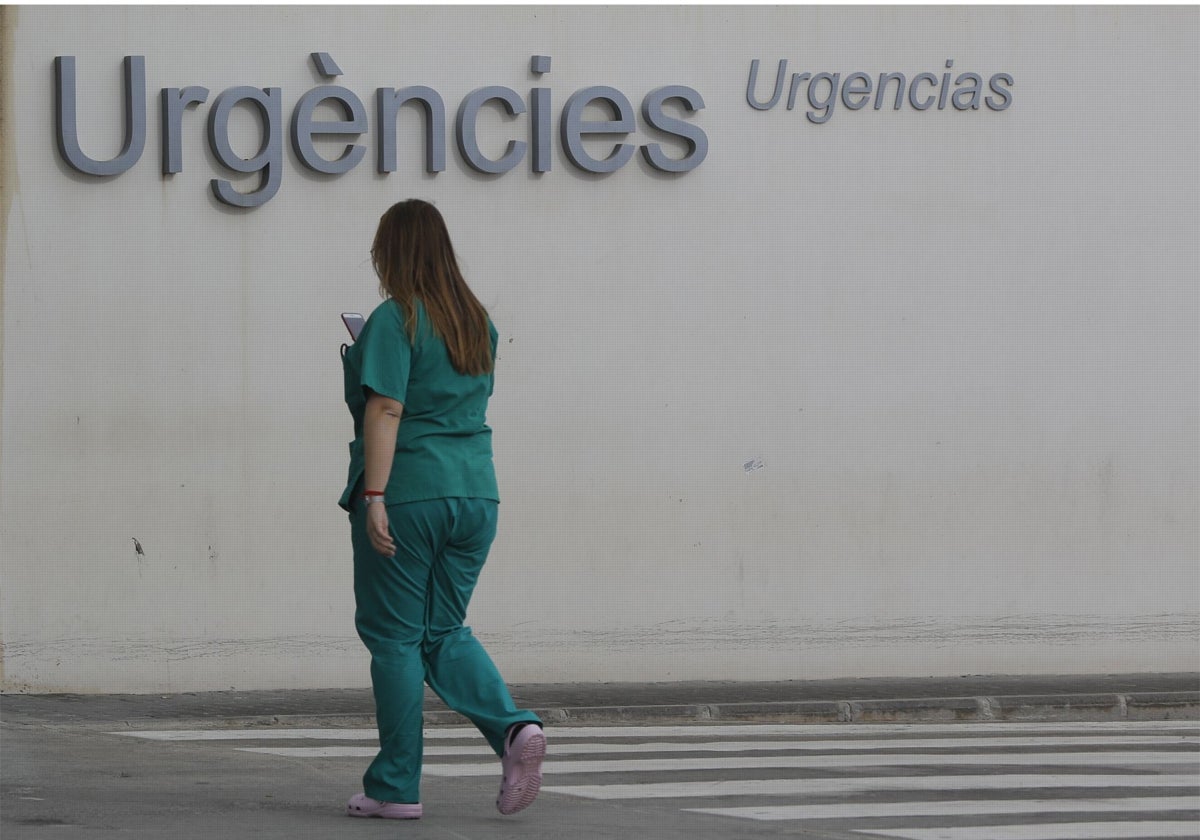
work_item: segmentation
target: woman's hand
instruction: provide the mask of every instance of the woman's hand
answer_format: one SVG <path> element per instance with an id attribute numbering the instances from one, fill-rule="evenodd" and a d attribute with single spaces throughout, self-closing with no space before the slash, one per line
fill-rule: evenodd
<path id="1" fill-rule="evenodd" d="M 366 514 L 367 520 L 367 533 L 372 546 L 379 554 L 388 557 L 395 557 L 395 544 L 390 532 L 389 520 L 385 503 L 380 502 L 367 504 Z"/>

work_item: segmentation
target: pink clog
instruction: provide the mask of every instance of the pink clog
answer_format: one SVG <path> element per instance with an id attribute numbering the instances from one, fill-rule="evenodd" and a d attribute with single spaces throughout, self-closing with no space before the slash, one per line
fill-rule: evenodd
<path id="1" fill-rule="evenodd" d="M 503 778 L 496 804 L 500 813 L 506 815 L 514 814 L 529 806 L 537 798 L 542 782 L 541 766 L 546 752 L 546 738 L 541 726 L 531 723 L 526 725 L 509 740 L 502 758 Z"/>
<path id="2" fill-rule="evenodd" d="M 422 817 L 422 804 L 393 803 L 376 800 L 360 793 L 355 795 L 347 802 L 347 815 L 354 817 L 372 817 L 388 819 L 418 819 Z"/>

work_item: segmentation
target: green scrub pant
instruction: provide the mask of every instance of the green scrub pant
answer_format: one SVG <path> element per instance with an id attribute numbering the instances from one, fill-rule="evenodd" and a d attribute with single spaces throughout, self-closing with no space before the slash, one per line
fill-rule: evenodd
<path id="1" fill-rule="evenodd" d="M 370 652 L 380 751 L 363 777 L 365 795 L 386 802 L 419 803 L 423 739 L 422 733 L 423 683 L 427 682 L 449 707 L 473 721 L 498 756 L 503 754 L 506 730 L 517 722 L 541 723 L 533 712 L 517 709 L 502 678 L 485 649 L 463 624 L 468 604 L 496 532 L 498 504 L 488 499 L 447 498 L 390 505 L 387 512 L 397 550 L 394 559 L 382 556 L 373 550 L 366 532 L 365 504 L 358 500 L 350 516 L 354 556 L 355 622 L 360 637 Z"/>

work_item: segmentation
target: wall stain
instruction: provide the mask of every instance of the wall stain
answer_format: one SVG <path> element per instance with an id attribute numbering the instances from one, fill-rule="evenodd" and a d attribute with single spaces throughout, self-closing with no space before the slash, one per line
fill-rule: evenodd
<path id="1" fill-rule="evenodd" d="M 758 623 L 734 622 L 718 619 L 676 619 L 648 626 L 598 630 L 537 626 L 527 628 L 522 645 L 550 650 L 600 646 L 616 650 L 656 649 L 686 651 L 699 648 L 714 650 L 800 650 L 887 647 L 931 649 L 969 644 L 1006 646 L 1015 644 L 1072 645 L 1106 639 L 1145 643 L 1195 638 L 1200 625 L 1193 614 L 1178 613 L 1136 616 L 1030 614 L 987 619 L 969 616 L 903 617 L 880 621 L 864 618 L 827 622 L 799 622 L 789 621 Z"/>
<path id="2" fill-rule="evenodd" d="M 135 559 L 138 565 L 138 575 L 141 579 L 143 570 L 143 561 L 147 557 L 139 540 L 135 537 L 130 537 L 134 544 L 135 554 Z"/>
<path id="3" fill-rule="evenodd" d="M 1191 640 L 1200 629 L 1196 616 L 1188 612 L 1130 616 L 1029 614 L 989 620 L 968 616 L 938 618 L 912 617 L 880 621 L 864 618 L 855 620 L 801 623 L 786 621 L 745 624 L 718 619 L 678 619 L 613 631 L 555 627 L 539 621 L 525 622 L 521 645 L 544 651 L 602 645 L 623 650 L 657 649 L 670 651 L 703 648 L 730 648 L 748 651 L 907 646 L 1028 643 L 1070 645 L 1116 639 L 1132 642 Z M 345 635 L 302 634 L 254 638 L 98 638 L 94 636 L 72 636 L 22 641 L 9 645 L 9 657 L 24 664 L 51 661 L 67 653 L 73 658 L 99 657 L 112 662 L 176 662 L 244 656 L 275 657 L 363 654 L 360 641 L 352 633 Z M 482 641 L 499 649 L 512 649 L 512 633 L 478 633 Z"/>

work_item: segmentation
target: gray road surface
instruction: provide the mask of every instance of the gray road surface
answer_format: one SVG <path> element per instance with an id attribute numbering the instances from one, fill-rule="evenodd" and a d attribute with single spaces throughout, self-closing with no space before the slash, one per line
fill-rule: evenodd
<path id="1" fill-rule="evenodd" d="M 688 723 L 668 726 L 559 726 L 548 729 L 551 743 L 544 793 L 529 811 L 506 819 L 493 810 L 499 767 L 473 730 L 445 726 L 428 729 L 423 798 L 427 816 L 419 822 L 364 821 L 341 816 L 342 803 L 355 790 L 374 746 L 372 730 L 357 727 L 213 726 L 211 720 L 151 721 L 144 729 L 17 718 L 4 721 L 0 832 L 6 840 L 71 837 L 128 838 L 449 838 L 459 840 L 601 838 L 716 840 L 787 837 L 845 840 L 1037 840 L 1200 837 L 1200 725 L 1193 721 L 1149 721 L 824 725 Z"/>

